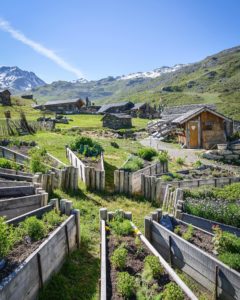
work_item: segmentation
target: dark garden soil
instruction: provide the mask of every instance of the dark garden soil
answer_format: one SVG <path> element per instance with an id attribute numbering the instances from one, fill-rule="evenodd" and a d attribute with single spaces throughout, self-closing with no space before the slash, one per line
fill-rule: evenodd
<path id="1" fill-rule="evenodd" d="M 100 161 L 100 157 L 86 157 L 82 155 L 78 155 L 80 154 L 76 152 L 74 152 L 77 157 L 86 165 L 90 167 L 99 168 Z"/>
<path id="2" fill-rule="evenodd" d="M 193 234 L 191 238 L 188 242 L 192 243 L 193 244 L 203 250 L 212 255 L 216 256 L 213 251 L 214 251 L 214 246 L 212 240 L 213 237 L 210 235 L 199 230 L 194 229 Z M 182 224 L 178 225 L 181 231 L 177 234 L 182 237 L 182 235 L 186 232 L 188 227 L 185 225 Z"/>
<path id="3" fill-rule="evenodd" d="M 144 260 L 146 256 L 151 255 L 150 251 L 147 248 L 142 242 L 141 251 L 138 251 L 135 242 L 135 236 L 124 236 L 118 237 L 114 235 L 108 234 L 107 243 L 107 300 L 121 300 L 125 299 L 117 292 L 117 275 L 119 270 L 112 266 L 111 265 L 110 259 L 114 251 L 120 244 L 124 243 L 128 253 L 126 268 L 122 271 L 125 271 L 136 278 L 142 273 L 144 266 Z M 159 280 L 153 279 L 150 285 L 157 284 L 158 286 L 157 292 L 161 293 L 165 285 L 171 281 L 170 276 L 166 273 L 164 273 Z M 136 296 L 135 295 L 128 299 L 132 300 L 136 300 Z"/>
<path id="4" fill-rule="evenodd" d="M 50 231 L 47 236 L 42 239 L 38 241 L 32 241 L 29 237 L 25 237 L 23 241 L 21 241 L 17 244 L 14 247 L 5 259 L 6 260 L 6 264 L 4 268 L 0 271 L 0 283 L 6 277 L 10 274 L 26 259 L 30 256 L 30 254 L 34 252 L 49 236 L 57 227 L 56 227 Z"/>
<path id="5" fill-rule="evenodd" d="M 21 146 L 19 147 L 15 145 L 13 145 L 9 147 L 10 149 L 26 156 L 28 156 L 28 151 L 34 147 L 28 146 Z"/>

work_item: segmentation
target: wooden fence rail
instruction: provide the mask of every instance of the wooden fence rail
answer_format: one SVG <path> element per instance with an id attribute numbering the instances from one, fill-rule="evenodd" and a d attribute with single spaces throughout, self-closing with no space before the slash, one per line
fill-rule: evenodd
<path id="1" fill-rule="evenodd" d="M 103 191 L 105 188 L 105 178 L 104 159 L 103 154 L 102 152 L 101 157 L 98 165 L 96 168 L 85 165 L 77 156 L 76 154 L 67 147 L 66 148 L 66 156 L 69 160 L 70 164 L 76 168 L 77 168 L 80 180 L 83 181 L 87 188 L 90 189 L 99 191 Z"/>
<path id="2" fill-rule="evenodd" d="M 114 180 L 115 192 L 129 194 L 127 195 L 141 194 L 142 188 L 142 181 L 141 177 L 143 176 L 161 174 L 166 173 L 168 170 L 168 164 L 166 163 L 162 163 L 158 162 L 151 165 L 145 168 L 139 170 L 135 172 L 129 172 L 122 169 L 116 170 L 114 172 Z"/>

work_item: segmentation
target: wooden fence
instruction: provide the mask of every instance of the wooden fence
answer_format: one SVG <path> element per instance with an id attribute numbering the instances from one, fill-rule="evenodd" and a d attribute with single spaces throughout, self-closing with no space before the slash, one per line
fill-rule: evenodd
<path id="1" fill-rule="evenodd" d="M 73 210 L 71 215 L 55 230 L 50 235 L 39 247 L 8 276 L 1 281 L 0 286 L 0 300 L 30 300 L 37 299 L 39 291 L 50 278 L 55 273 L 60 269 L 67 255 L 75 248 L 80 248 L 80 215 L 79 210 Z"/>
<path id="2" fill-rule="evenodd" d="M 106 229 L 106 222 L 111 220 L 114 216 L 115 212 L 107 212 L 107 208 L 101 208 L 99 212 L 100 222 L 101 246 L 100 244 L 101 254 L 101 271 L 100 294 L 100 299 L 105 300 L 109 299 L 109 294 L 108 289 L 109 285 L 108 281 L 109 275 L 108 277 L 107 262 L 107 256 L 108 250 L 107 252 Z M 192 292 L 189 288 L 180 278 L 171 267 L 157 251 L 153 246 L 144 236 L 135 225 L 131 222 L 132 227 L 145 247 L 150 251 L 150 253 L 158 258 L 161 264 L 172 280 L 176 282 L 176 284 L 180 287 L 187 297 L 188 299 L 193 300 L 197 300 L 197 298 Z M 125 219 L 132 220 L 132 216 L 131 212 L 126 212 L 122 211 L 122 214 Z"/>
<path id="3" fill-rule="evenodd" d="M 210 291 L 215 294 L 215 299 L 234 300 L 240 299 L 240 273 L 230 268 L 216 258 L 210 255 L 194 245 L 185 240 L 158 223 L 161 216 L 158 211 L 150 217 L 145 217 L 145 235 L 147 238 L 164 258 L 169 261 L 172 266 L 180 269 Z"/>
<path id="4" fill-rule="evenodd" d="M 148 200 L 154 201 L 159 203 L 162 204 L 165 193 L 166 188 L 169 184 L 172 186 L 187 189 L 196 188 L 202 186 L 206 186 L 223 187 L 223 186 L 237 182 L 240 182 L 240 177 L 225 177 L 205 179 L 183 180 L 179 181 L 175 181 L 165 182 L 155 176 L 148 176 L 144 174 L 141 177 L 141 184 L 142 188 L 141 192 L 144 197 Z"/>
<path id="5" fill-rule="evenodd" d="M 167 162 L 163 163 L 158 162 L 151 165 L 145 168 L 139 170 L 135 172 L 128 172 L 122 169 L 116 170 L 114 172 L 114 181 L 115 191 L 119 193 L 124 193 L 129 195 L 140 194 L 141 194 L 142 188 L 142 183 L 141 176 L 143 175 L 147 176 L 148 175 L 154 175 L 158 174 L 159 175 L 167 172 L 168 170 L 168 164 Z"/>
<path id="6" fill-rule="evenodd" d="M 80 180 L 83 181 L 87 188 L 90 189 L 99 191 L 103 191 L 105 188 L 105 178 L 104 159 L 103 154 L 102 152 L 101 157 L 97 167 L 91 167 L 86 165 L 78 158 L 76 154 L 67 147 L 66 148 L 66 156 L 69 160 L 71 165 L 78 169 L 78 172 Z"/>

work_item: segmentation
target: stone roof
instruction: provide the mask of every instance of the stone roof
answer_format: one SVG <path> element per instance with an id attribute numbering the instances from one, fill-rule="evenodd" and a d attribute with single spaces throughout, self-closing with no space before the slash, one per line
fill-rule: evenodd
<path id="1" fill-rule="evenodd" d="M 130 109 L 133 110 L 139 109 L 145 105 L 147 104 L 145 103 L 136 103 L 133 108 Z"/>
<path id="2" fill-rule="evenodd" d="M 113 113 L 108 113 L 104 115 L 102 119 L 103 119 L 108 116 L 110 116 L 120 119 L 129 119 L 133 118 L 129 115 L 122 113 L 115 114 Z"/>
<path id="3" fill-rule="evenodd" d="M 102 106 L 98 111 L 98 113 L 103 113 L 107 111 L 108 109 L 118 107 L 122 107 L 132 103 L 133 102 L 121 102 L 117 103 L 113 103 L 107 104 L 102 105 Z"/>
<path id="4" fill-rule="evenodd" d="M 75 99 L 59 100 L 48 101 L 44 104 L 42 105 L 47 106 L 62 104 L 73 104 L 79 102 L 77 101 L 82 101 L 84 104 L 84 102 L 81 98 L 77 98 Z"/>

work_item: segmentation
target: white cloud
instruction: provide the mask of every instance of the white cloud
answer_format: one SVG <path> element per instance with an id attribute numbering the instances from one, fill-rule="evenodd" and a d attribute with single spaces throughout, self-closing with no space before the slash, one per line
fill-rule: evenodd
<path id="1" fill-rule="evenodd" d="M 32 40 L 28 38 L 22 33 L 11 26 L 10 23 L 0 18 L 0 29 L 8 33 L 15 39 L 19 41 L 28 46 L 37 52 L 46 57 L 54 62 L 62 68 L 72 73 L 78 78 L 84 77 L 83 76 L 82 72 L 68 63 L 54 52 L 54 51 L 45 47 L 39 43 Z"/>

